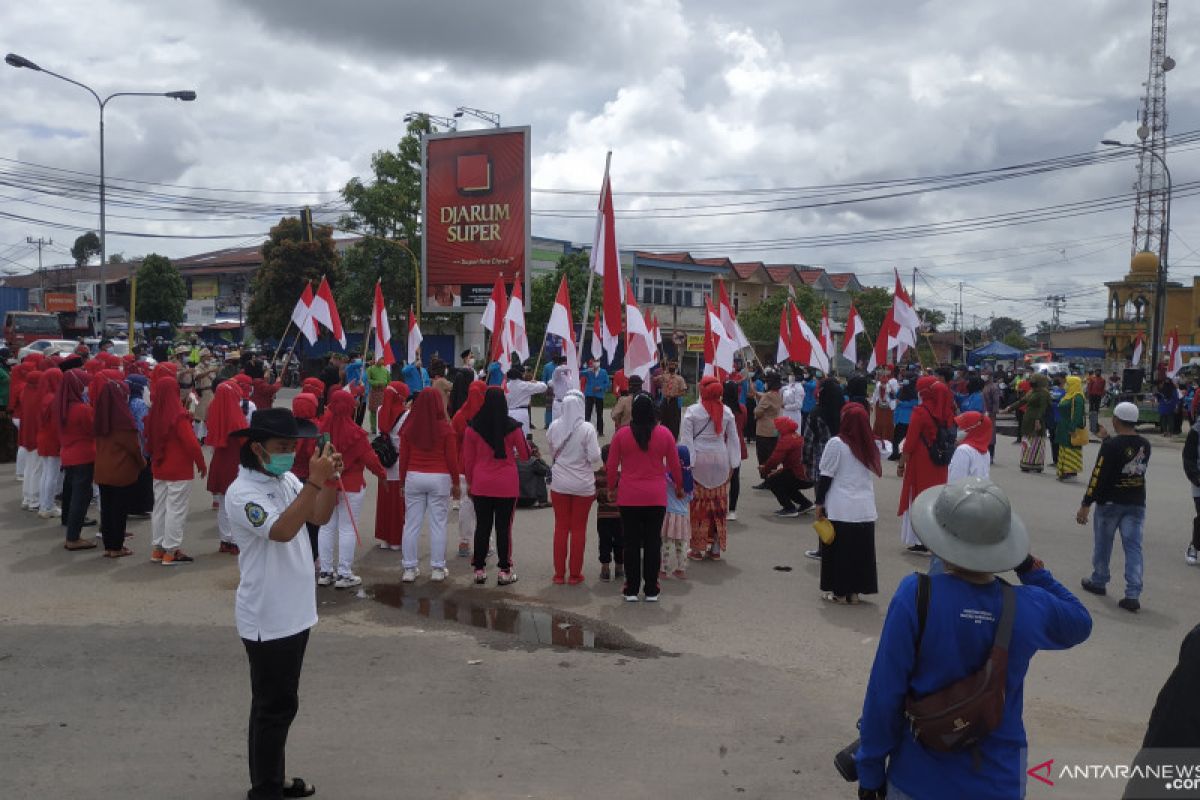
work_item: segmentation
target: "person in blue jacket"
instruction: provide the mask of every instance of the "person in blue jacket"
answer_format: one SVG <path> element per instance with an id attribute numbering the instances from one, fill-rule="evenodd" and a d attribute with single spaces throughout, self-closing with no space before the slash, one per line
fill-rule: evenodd
<path id="1" fill-rule="evenodd" d="M 604 436 L 604 402 L 605 396 L 611 384 L 610 376 L 593 357 L 587 361 L 586 368 L 583 373 L 585 404 L 585 421 L 590 421 L 593 411 L 596 417 L 594 424 L 598 435 Z"/>
<path id="2" fill-rule="evenodd" d="M 860 798 L 1005 800 L 1024 796 L 1027 741 L 1022 719 L 1024 679 L 1035 651 L 1071 648 L 1089 638 L 1093 622 L 1085 606 L 1030 554 L 1028 532 L 1000 488 L 987 479 L 969 478 L 963 481 L 933 487 L 920 494 L 913 504 L 912 525 L 923 543 L 945 563 L 945 573 L 930 577 L 926 622 L 918 650 L 917 574 L 903 578 L 888 609 L 864 700 L 857 762 Z M 1002 608 L 1002 586 L 995 574 L 1015 568 L 1022 585 L 1014 588 L 1015 616 L 1008 653 L 1004 713 L 999 727 L 987 735 L 974 750 L 935 752 L 916 741 L 905 716 L 905 699 L 910 693 L 921 699 L 975 672 L 984 664 L 993 645 Z"/>
<path id="3" fill-rule="evenodd" d="M 803 421 L 801 430 L 807 430 L 807 422 L 809 415 L 815 407 L 817 399 L 817 382 L 815 374 L 812 368 L 809 368 L 802 383 L 805 393 L 801 411 Z"/>
<path id="4" fill-rule="evenodd" d="M 492 361 L 488 368 L 486 382 L 488 386 L 502 386 L 505 379 L 505 371 L 499 361 Z"/>
<path id="5" fill-rule="evenodd" d="M 551 357 L 542 368 L 541 382 L 546 383 L 549 389 L 543 398 L 545 403 L 544 422 L 545 428 L 548 429 L 553 420 L 553 406 L 555 398 L 553 387 L 553 374 L 558 365 L 557 358 Z M 560 402 L 562 398 L 558 398 Z"/>
<path id="6" fill-rule="evenodd" d="M 408 387 L 412 396 L 414 396 L 423 389 L 431 386 L 431 380 L 427 371 L 422 365 L 419 353 L 417 358 L 411 363 L 404 366 L 401 371 L 402 380 Z"/>

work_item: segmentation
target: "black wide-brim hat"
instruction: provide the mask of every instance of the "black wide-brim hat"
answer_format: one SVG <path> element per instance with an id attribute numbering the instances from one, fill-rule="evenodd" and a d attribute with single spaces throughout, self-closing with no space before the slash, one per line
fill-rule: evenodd
<path id="1" fill-rule="evenodd" d="M 298 420 L 288 408 L 270 408 L 255 411 L 252 416 L 250 426 L 232 433 L 232 436 L 247 438 L 251 441 L 263 441 L 274 438 L 295 439 L 309 439 L 318 437 L 318 427 L 309 420 Z"/>

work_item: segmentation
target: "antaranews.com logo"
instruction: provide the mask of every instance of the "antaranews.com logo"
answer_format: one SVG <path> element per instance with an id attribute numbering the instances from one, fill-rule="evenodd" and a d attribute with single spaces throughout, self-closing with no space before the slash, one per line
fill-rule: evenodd
<path id="1" fill-rule="evenodd" d="M 1094 763 L 1058 761 L 1052 758 L 1029 767 L 1026 771 L 1029 781 L 1049 787 L 1066 788 L 1086 788 L 1097 797 L 1123 797 L 1127 800 L 1160 800 L 1166 798 L 1200 798 L 1200 749 L 1189 748 L 1167 749 L 1139 750 L 1135 759 L 1128 763 Z"/>

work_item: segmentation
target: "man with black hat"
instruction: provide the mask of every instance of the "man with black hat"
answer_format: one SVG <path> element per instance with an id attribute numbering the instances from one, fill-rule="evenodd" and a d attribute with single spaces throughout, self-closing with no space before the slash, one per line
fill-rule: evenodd
<path id="1" fill-rule="evenodd" d="M 298 440 L 317 437 L 317 427 L 307 420 L 297 420 L 287 408 L 267 408 L 254 414 L 252 426 L 232 434 L 243 438 L 238 477 L 227 491 L 224 500 L 239 551 L 240 580 L 235 601 L 236 624 L 249 658 L 252 695 L 249 731 L 250 800 L 310 796 L 316 789 L 298 778 L 285 779 L 285 746 L 290 725 L 298 709 L 299 678 L 310 630 L 317 622 L 312 550 L 304 523 L 324 524 L 332 517 L 337 495 L 334 482 L 342 467 L 341 457 L 329 443 L 309 460 L 309 477 L 302 482 L 291 472 Z"/>

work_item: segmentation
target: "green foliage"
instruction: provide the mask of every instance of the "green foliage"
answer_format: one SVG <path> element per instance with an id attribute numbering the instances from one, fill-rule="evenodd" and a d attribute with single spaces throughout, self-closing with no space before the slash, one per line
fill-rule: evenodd
<path id="1" fill-rule="evenodd" d="M 314 226 L 314 242 L 304 242 L 301 221 L 296 217 L 286 217 L 270 230 L 270 237 L 262 246 L 263 265 L 253 276 L 250 289 L 251 297 L 246 317 L 257 338 L 264 339 L 279 339 L 286 329 L 296 302 L 301 295 L 306 281 L 312 281 L 314 293 L 323 275 L 328 277 L 331 287 L 336 293 L 342 279 L 340 260 L 332 239 L 332 228 L 328 226 Z M 346 319 L 339 302 L 339 310 Z"/>
<path id="2" fill-rule="evenodd" d="M 96 233 L 90 231 L 76 238 L 76 240 L 70 250 L 72 256 L 77 267 L 81 267 L 87 265 L 90 259 L 101 252 L 100 241 Z"/>
<path id="3" fill-rule="evenodd" d="M 119 253 L 108 254 L 108 264 L 113 265 L 128 263 L 127 260 L 123 253 L 117 252 Z"/>
<path id="4" fill-rule="evenodd" d="M 572 322 L 577 325 L 583 322 L 585 326 L 590 322 L 590 313 L 585 320 L 584 305 L 588 280 L 589 257 L 587 253 L 573 253 L 560 256 L 554 271 L 539 276 L 531 282 L 529 303 L 526 312 L 527 333 L 531 354 L 537 354 L 545 338 L 545 332 L 562 277 L 566 274 L 570 296 Z M 598 280 L 593 287 L 592 309 L 599 307 L 601 286 Z"/>
<path id="5" fill-rule="evenodd" d="M 851 294 L 854 305 L 859 315 L 863 321 L 866 335 L 873 341 L 877 336 L 887 312 L 892 308 L 893 302 L 892 290 L 880 287 L 869 287 L 859 292 Z"/>
<path id="6" fill-rule="evenodd" d="M 1011 331 L 1002 338 L 1004 343 L 1012 347 L 1024 350 L 1030 345 L 1022 334 L 1016 331 Z"/>
<path id="7" fill-rule="evenodd" d="M 187 294 L 186 286 L 181 275 L 168 258 L 155 254 L 150 254 L 143 259 L 137 273 L 136 321 L 143 323 L 167 323 L 175 327 L 182 322 Z"/>
<path id="8" fill-rule="evenodd" d="M 939 326 L 945 323 L 946 318 L 944 313 L 939 310 L 922 308 L 918 307 L 917 311 L 918 315 L 929 332 L 937 332 Z"/>
<path id="9" fill-rule="evenodd" d="M 989 325 L 989 332 L 993 339 L 1008 342 L 1009 334 L 1015 334 L 1023 339 L 1025 332 L 1025 326 L 1021 321 L 1007 316 L 1002 316 L 993 318 Z"/>
<path id="10" fill-rule="evenodd" d="M 753 308 L 747 309 L 738 315 L 738 321 L 747 337 L 752 343 L 760 345 L 772 345 L 778 341 L 781 312 L 789 298 L 787 291 L 780 290 L 773 293 Z M 815 333 L 819 329 L 822 310 L 821 301 L 813 290 L 806 285 L 795 287 L 797 307 Z"/>

